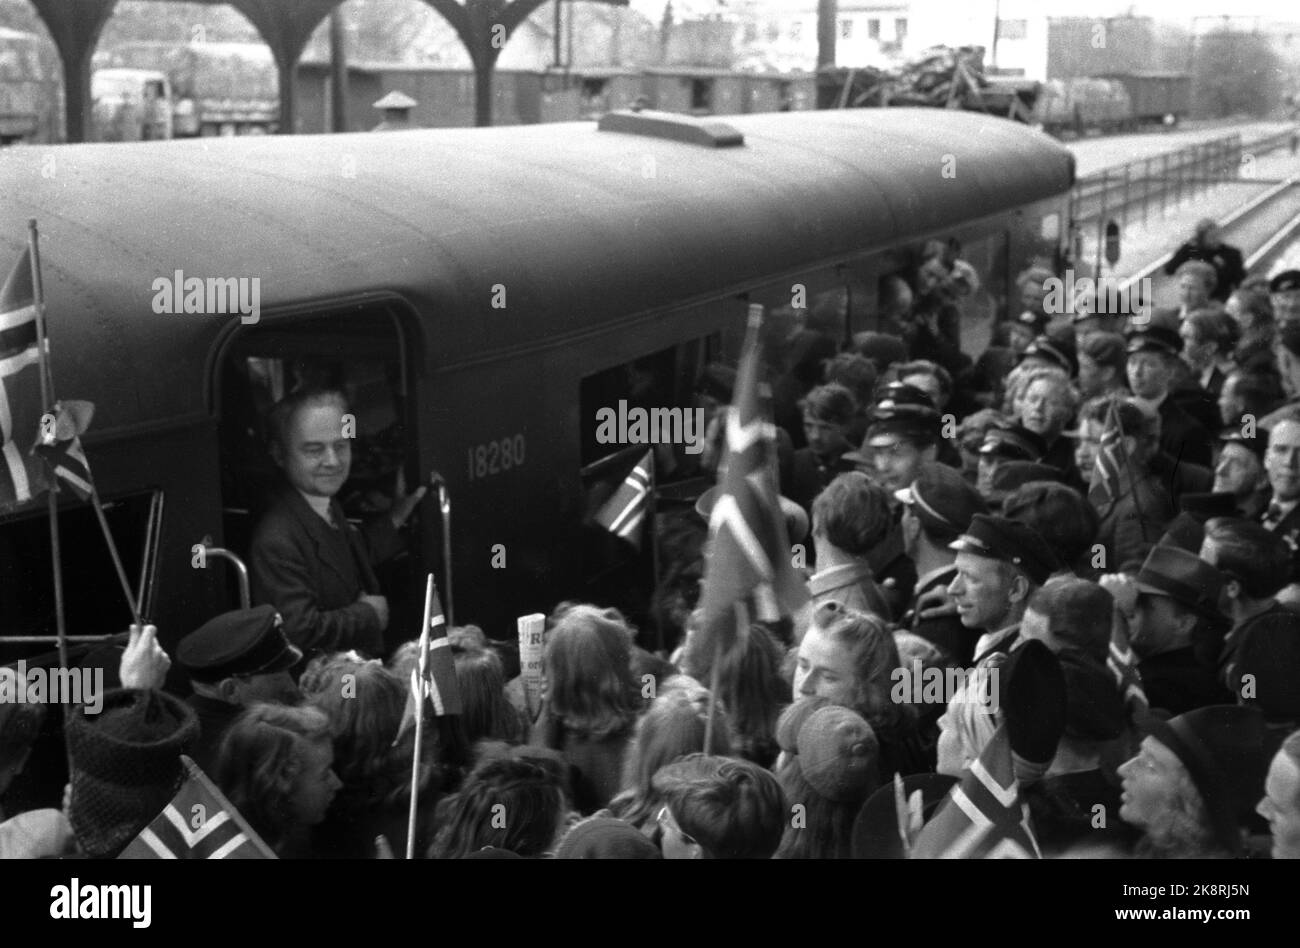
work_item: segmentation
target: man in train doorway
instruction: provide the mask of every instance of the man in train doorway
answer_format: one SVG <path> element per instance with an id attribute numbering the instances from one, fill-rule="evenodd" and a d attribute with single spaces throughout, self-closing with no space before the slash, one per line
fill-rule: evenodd
<path id="1" fill-rule="evenodd" d="M 323 651 L 355 649 L 372 656 L 383 655 L 383 633 L 389 622 L 387 598 L 381 594 L 373 567 L 396 554 L 400 546 L 398 531 L 426 493 L 424 486 L 407 496 L 399 478 L 398 499 L 389 513 L 360 530 L 348 523 L 336 496 L 350 475 L 352 422 L 344 396 L 339 391 L 319 389 L 294 392 L 275 405 L 270 415 L 271 456 L 286 478 L 254 533 L 250 562 L 254 601 L 273 605 L 283 617 L 285 635 L 308 657 Z"/>

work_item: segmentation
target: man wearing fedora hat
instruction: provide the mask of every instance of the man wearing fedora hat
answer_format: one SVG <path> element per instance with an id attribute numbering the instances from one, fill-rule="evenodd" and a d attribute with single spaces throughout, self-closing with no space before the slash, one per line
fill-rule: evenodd
<path id="1" fill-rule="evenodd" d="M 1128 333 L 1128 349 L 1127 372 L 1129 385 L 1135 399 L 1153 409 L 1160 417 L 1160 449 L 1179 461 L 1205 466 L 1210 466 L 1212 440 L 1209 433 L 1170 397 L 1183 341 L 1177 330 L 1153 321 L 1149 324 L 1135 328 Z"/>
<path id="2" fill-rule="evenodd" d="M 980 664 L 998 653 L 1008 653 L 1019 638 L 1019 627 L 1029 598 L 1059 567 L 1056 556 L 1039 534 L 1027 525 L 998 516 L 975 514 L 967 530 L 949 546 L 958 553 L 953 563 L 957 574 L 947 590 L 956 602 L 961 623 L 968 629 L 983 632 L 975 647 L 975 662 Z"/>
<path id="3" fill-rule="evenodd" d="M 1115 599 L 1114 622 L 1126 623 L 1131 647 L 1139 659 L 1138 668 L 1151 708 L 1178 714 L 1211 704 L 1231 702 L 1231 698 L 1215 673 L 1214 664 L 1229 622 L 1218 608 L 1224 581 L 1221 573 L 1196 555 L 1180 548 L 1159 544 L 1152 549 L 1134 579 L 1118 572 L 1101 576 L 1100 583 Z"/>

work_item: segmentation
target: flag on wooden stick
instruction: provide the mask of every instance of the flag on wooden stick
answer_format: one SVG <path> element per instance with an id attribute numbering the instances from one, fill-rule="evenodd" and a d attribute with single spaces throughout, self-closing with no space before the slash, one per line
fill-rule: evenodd
<path id="1" fill-rule="evenodd" d="M 417 714 L 422 714 L 425 699 L 432 703 L 436 717 L 462 714 L 462 707 L 444 615 L 433 578 L 430 573 L 428 579 L 427 599 L 430 604 L 419 642 L 419 657 L 417 667 L 412 670 L 410 693 L 397 736 L 398 741 L 415 722 Z"/>
<path id="2" fill-rule="evenodd" d="M 708 548 L 701 601 L 703 617 L 693 650 L 703 657 L 733 650 L 747 631 L 736 618 L 748 612 L 761 621 L 774 621 L 799 609 L 807 600 L 806 590 L 793 568 L 785 520 L 780 508 L 775 473 L 775 429 L 766 416 L 760 393 L 759 333 L 763 307 L 751 304 L 746 335 L 735 388 L 734 402 L 727 414 L 725 448 L 720 467 L 718 494 L 710 515 Z M 737 605 L 752 601 L 754 608 L 737 610 Z"/>

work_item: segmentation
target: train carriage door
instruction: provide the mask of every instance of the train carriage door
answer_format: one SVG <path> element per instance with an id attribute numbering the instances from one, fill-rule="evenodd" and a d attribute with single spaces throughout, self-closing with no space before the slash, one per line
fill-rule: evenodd
<path id="1" fill-rule="evenodd" d="M 337 496 L 349 521 L 355 524 L 386 515 L 395 499 L 400 470 L 409 492 L 424 481 L 417 453 L 414 402 L 406 341 L 396 306 L 380 303 L 345 307 L 239 327 L 224 348 L 217 371 L 217 402 L 219 409 L 224 545 L 247 563 L 254 530 L 275 492 L 284 485 L 283 475 L 271 458 L 268 416 L 273 405 L 288 394 L 308 387 L 341 390 L 348 404 L 343 435 L 351 441 L 349 476 Z M 417 633 L 424 585 L 416 579 L 423 574 L 417 518 L 432 515 L 431 501 L 425 499 L 404 528 L 402 549 L 395 558 L 376 566 L 376 575 L 391 610 L 385 645 L 390 649 Z"/>

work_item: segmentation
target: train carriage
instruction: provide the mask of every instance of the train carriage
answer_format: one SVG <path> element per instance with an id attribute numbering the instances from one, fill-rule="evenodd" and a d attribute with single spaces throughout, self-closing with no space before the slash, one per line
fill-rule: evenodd
<path id="1" fill-rule="evenodd" d="M 775 309 L 847 287 L 856 294 L 849 331 L 873 328 L 870 294 L 909 249 L 930 238 L 956 238 L 983 277 L 991 312 L 1030 259 L 1059 252 L 1075 168 L 1072 156 L 1049 137 L 1014 123 L 955 110 L 867 109 L 694 120 L 657 113 L 615 114 L 602 123 L 349 135 L 72 146 L 0 154 L 0 261 L 19 260 L 29 217 L 39 222 L 54 382 L 58 397 L 92 400 L 98 412 L 83 442 L 132 580 L 166 647 L 237 599 L 228 564 L 201 554 L 213 545 L 242 557 L 273 472 L 263 447 L 265 408 L 296 384 L 340 384 L 351 396 L 358 438 L 345 506 L 358 517 L 383 509 L 397 467 L 415 484 L 439 471 L 450 490 L 455 620 L 479 622 L 494 637 L 513 637 L 513 618 L 586 593 L 611 567 L 583 524 L 593 507 L 589 472 L 622 448 L 593 439 L 595 412 L 631 397 L 686 407 L 697 371 L 709 360 L 737 357 L 747 301 Z M 0 607 L 7 636 L 53 634 L 46 505 L 34 501 L 0 516 Z M 91 513 L 64 493 L 60 518 L 71 633 L 120 632 L 129 616 Z M 409 552 L 385 577 L 395 602 L 391 643 L 413 635 L 419 575 L 430 568 L 443 577 L 441 519 L 429 498 L 410 527 Z M 191 280 L 257 280 L 257 321 L 204 296 L 204 312 L 189 312 L 175 289 Z M 0 642 L 4 661 L 50 647 Z M 967 326 L 972 343 L 988 326 Z"/>

